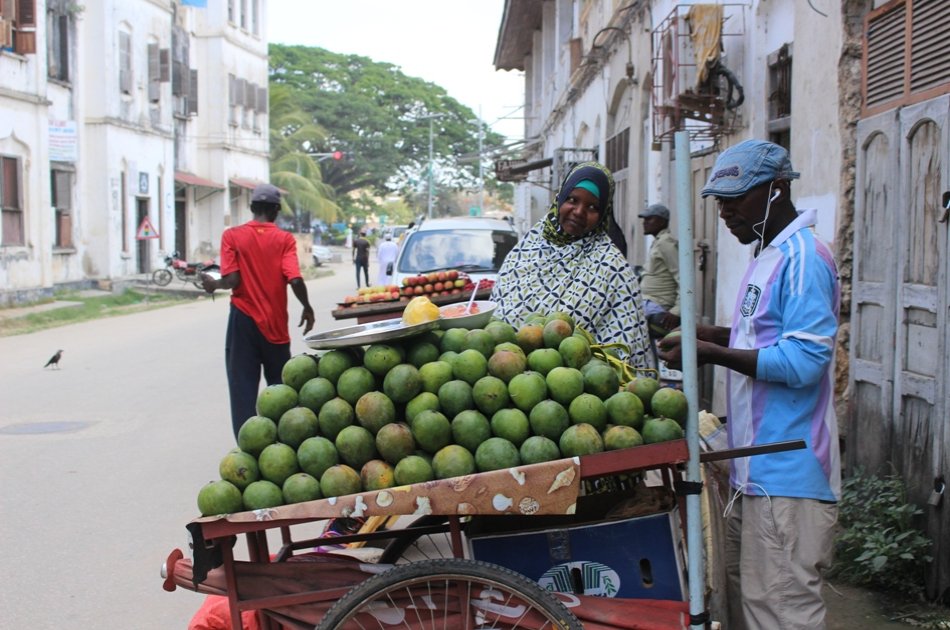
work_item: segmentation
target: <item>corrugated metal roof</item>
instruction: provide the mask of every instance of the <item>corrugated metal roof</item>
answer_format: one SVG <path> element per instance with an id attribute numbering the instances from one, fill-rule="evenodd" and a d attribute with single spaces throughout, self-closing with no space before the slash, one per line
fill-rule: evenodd
<path id="1" fill-rule="evenodd" d="M 542 0 L 506 0 L 495 53 L 494 66 L 499 70 L 524 70 L 524 58 L 531 53 L 533 32 L 541 28 L 542 22 Z"/>

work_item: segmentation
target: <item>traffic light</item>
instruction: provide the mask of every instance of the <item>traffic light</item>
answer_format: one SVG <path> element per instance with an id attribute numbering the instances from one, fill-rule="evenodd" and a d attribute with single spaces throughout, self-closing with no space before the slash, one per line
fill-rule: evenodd
<path id="1" fill-rule="evenodd" d="M 334 151 L 332 154 L 332 158 L 336 161 L 341 161 L 344 157 L 344 153 L 341 151 Z"/>

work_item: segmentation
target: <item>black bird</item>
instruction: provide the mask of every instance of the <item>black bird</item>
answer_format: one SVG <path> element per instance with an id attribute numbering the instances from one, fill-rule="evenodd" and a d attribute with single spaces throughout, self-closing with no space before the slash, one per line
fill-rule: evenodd
<path id="1" fill-rule="evenodd" d="M 59 368 L 59 362 L 62 356 L 63 350 L 60 349 L 50 358 L 44 366 L 44 368 L 52 366 L 55 368 Z"/>

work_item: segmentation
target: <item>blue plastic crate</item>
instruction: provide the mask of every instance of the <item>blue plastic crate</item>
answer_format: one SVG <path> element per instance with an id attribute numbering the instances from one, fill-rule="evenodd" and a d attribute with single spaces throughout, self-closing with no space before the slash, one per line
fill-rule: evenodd
<path id="1" fill-rule="evenodd" d="M 685 600 L 687 592 L 683 562 L 682 532 L 676 510 L 652 515 L 567 527 L 515 533 L 477 535 L 470 538 L 472 557 L 512 569 L 536 581 L 548 590 L 598 596 L 640 599 Z"/>

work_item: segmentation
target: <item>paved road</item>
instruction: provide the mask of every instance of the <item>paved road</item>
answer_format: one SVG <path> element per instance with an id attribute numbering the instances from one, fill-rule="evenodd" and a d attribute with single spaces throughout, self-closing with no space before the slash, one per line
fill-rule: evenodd
<path id="1" fill-rule="evenodd" d="M 203 483 L 217 477 L 218 462 L 233 446 L 223 361 L 223 340 L 229 305 L 228 298 L 206 299 L 144 313 L 83 323 L 0 340 L 0 533 L 0 608 L 5 628 L 89 628 L 184 629 L 204 597 L 182 588 L 172 594 L 161 590 L 160 566 L 173 547 L 188 549 L 184 525 L 197 515 L 196 494 Z M 333 305 L 354 290 L 351 263 L 332 264 L 335 275 L 308 282 L 319 330 L 342 326 L 328 315 Z M 41 369 L 50 355 L 59 347 L 65 350 L 60 370 Z M 299 321 L 300 306 L 291 295 L 291 327 Z M 294 354 L 308 350 L 297 335 L 291 346 Z"/>

